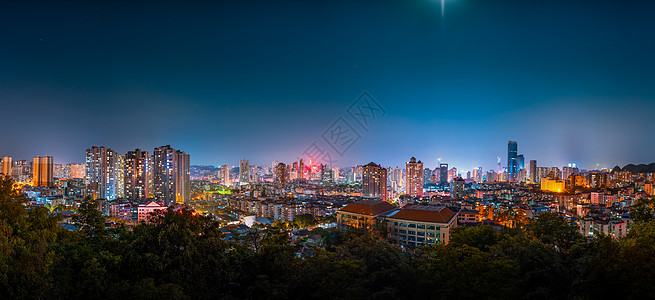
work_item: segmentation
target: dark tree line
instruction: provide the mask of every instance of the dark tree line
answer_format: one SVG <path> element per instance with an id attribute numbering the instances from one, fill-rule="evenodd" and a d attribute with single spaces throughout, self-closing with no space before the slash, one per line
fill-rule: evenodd
<path id="1" fill-rule="evenodd" d="M 136 226 L 133 231 L 105 228 L 103 218 L 89 199 L 82 204 L 75 221 L 82 225 L 79 231 L 68 231 L 58 225 L 60 217 L 41 208 L 26 208 L 24 196 L 12 189 L 12 181 L 0 179 L 0 299 L 473 299 L 574 299 L 643 298 L 653 296 L 655 272 L 655 223 L 646 218 L 634 225 L 628 237 L 618 241 L 605 236 L 589 240 L 580 236 L 576 228 L 557 215 L 545 214 L 526 226 L 525 230 L 509 229 L 498 231 L 486 226 L 456 229 L 449 244 L 407 250 L 360 231 L 338 232 L 318 228 L 312 231 L 324 237 L 324 247 L 314 249 L 312 258 L 302 259 L 295 255 L 298 248 L 290 243 L 288 235 L 279 229 L 267 229 L 255 248 L 247 243 L 224 241 L 218 223 L 208 217 L 196 216 L 189 210 L 169 211 L 155 222 Z"/>

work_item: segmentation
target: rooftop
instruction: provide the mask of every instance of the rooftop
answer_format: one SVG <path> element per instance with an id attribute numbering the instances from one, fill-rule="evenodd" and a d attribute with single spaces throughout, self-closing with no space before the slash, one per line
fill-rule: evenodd
<path id="1" fill-rule="evenodd" d="M 377 200 L 365 200 L 357 202 L 348 204 L 339 211 L 342 211 L 361 214 L 374 216 L 385 212 L 391 210 L 395 209 L 395 206 L 385 201 Z"/>
<path id="2" fill-rule="evenodd" d="M 455 213 L 449 209 L 443 206 L 419 205 L 409 205 L 404 207 L 394 214 L 391 218 L 398 219 L 414 221 L 418 221 L 436 223 L 448 223 L 455 215 Z"/>

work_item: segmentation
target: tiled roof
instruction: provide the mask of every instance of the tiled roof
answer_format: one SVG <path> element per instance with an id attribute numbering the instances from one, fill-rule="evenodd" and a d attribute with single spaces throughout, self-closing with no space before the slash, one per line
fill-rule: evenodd
<path id="1" fill-rule="evenodd" d="M 374 216 L 382 213 L 387 211 L 395 209 L 395 206 L 385 201 L 375 200 L 365 200 L 354 203 L 350 203 L 339 211 L 342 211 L 355 213 Z"/>
<path id="2" fill-rule="evenodd" d="M 390 218 L 404 220 L 437 223 L 448 223 L 455 215 L 455 213 L 449 209 L 443 206 L 417 205 L 409 205 L 404 207 Z"/>

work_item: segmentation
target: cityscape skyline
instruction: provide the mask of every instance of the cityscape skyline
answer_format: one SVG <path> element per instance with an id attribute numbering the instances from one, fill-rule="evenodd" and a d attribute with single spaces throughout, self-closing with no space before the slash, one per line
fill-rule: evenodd
<path id="1" fill-rule="evenodd" d="M 496 159 L 501 158 L 497 163 L 487 167 L 480 165 L 473 166 L 473 164 L 467 163 L 473 167 L 461 167 L 462 164 L 450 162 L 440 157 L 436 159 L 436 163 L 430 163 L 428 158 L 428 163 L 423 163 L 425 168 L 438 169 L 445 165 L 448 169 L 448 165 L 455 167 L 461 170 L 473 170 L 482 167 L 482 171 L 498 171 L 499 164 L 504 169 L 511 173 L 510 161 L 511 152 L 521 159 L 525 159 L 523 154 L 516 155 L 518 150 L 507 151 L 506 160 L 502 160 L 502 156 L 495 156 Z M 617 163 L 615 164 L 596 164 L 588 166 L 584 166 L 572 161 L 553 164 L 541 164 L 542 159 L 529 157 L 528 161 L 538 161 L 540 166 L 565 167 L 572 164 L 584 170 L 607 169 L 611 169 L 617 166 L 622 167 L 629 164 L 637 165 L 642 164 L 646 165 L 654 163 L 653 161 L 635 162 L 628 161 L 622 164 Z M 208 163 L 201 163 L 191 162 L 191 166 L 209 166 L 220 167 L 227 164 L 231 167 L 238 167 L 244 158 L 235 158 L 234 161 L 228 160 L 216 161 Z M 57 160 L 57 156 L 49 154 L 47 151 L 36 151 L 35 153 L 53 158 L 55 164 L 60 164 L 64 165 L 71 164 L 85 164 L 84 153 L 79 161 L 65 161 Z M 274 159 L 268 162 L 246 157 L 247 161 L 254 161 L 256 166 L 268 166 L 272 162 L 292 163 L 294 159 L 287 161 L 279 159 Z M 27 160 L 40 155 L 15 156 L 8 153 L 0 153 L 0 157 L 8 157 L 14 161 L 23 160 Z M 365 160 L 357 161 L 352 164 L 336 164 L 331 166 L 342 168 L 346 168 L 356 166 L 363 166 L 374 160 Z M 378 163 L 385 167 L 402 167 L 411 160 L 406 159 L 397 164 L 389 163 L 382 161 Z M 148 147 L 133 147 L 125 151 L 120 151 L 116 150 L 115 152 L 128 154 L 141 149 L 151 149 Z M 509 140 L 505 143 L 514 144 L 514 147 L 518 147 L 517 141 Z M 93 147 L 105 147 L 111 149 L 116 149 L 109 146 L 101 145 L 93 145 Z M 515 172 L 525 167 L 525 164 L 521 165 L 516 165 L 517 168 Z M 298 157 L 294 160 L 297 162 L 302 157 Z M 155 149 L 163 145 L 151 147 Z M 324 164 L 321 160 L 316 164 Z M 304 157 L 307 162 L 309 157 Z"/>
<path id="2" fill-rule="evenodd" d="M 507 140 L 520 141 L 519 152 L 546 165 L 559 166 L 575 163 L 585 169 L 652 162 L 655 141 L 642 137 L 655 107 L 653 40 L 649 33 L 655 28 L 648 12 L 655 10 L 655 3 L 636 1 L 628 3 L 601 1 L 592 6 L 576 1 L 517 3 L 510 1 L 445 1 L 446 13 L 436 1 L 403 3 L 360 1 L 330 5 L 299 3 L 282 1 L 274 3 L 258 2 L 258 11 L 239 3 L 206 3 L 183 7 L 164 3 L 154 11 L 146 4 L 136 2 L 130 11 L 115 3 L 52 4 L 30 7 L 16 3 L 5 3 L 0 14 L 0 35 L 8 46 L 0 48 L 0 94 L 3 110 L 15 112 L 0 119 L 0 125 L 7 129 L 0 146 L 0 155 L 25 158 L 48 154 L 62 163 L 80 162 L 83 147 L 103 145 L 124 153 L 138 147 L 148 149 L 168 144 L 178 145 L 193 155 L 192 165 L 236 165 L 244 156 L 256 164 L 267 165 L 274 160 L 292 162 L 342 115 L 362 137 L 341 156 L 333 154 L 341 167 L 372 162 L 401 167 L 413 155 L 433 169 L 441 161 L 466 169 L 495 169 L 497 156 L 505 160 L 504 147 Z M 362 128 L 346 112 L 361 92 L 368 91 L 385 111 L 386 115 Z"/>

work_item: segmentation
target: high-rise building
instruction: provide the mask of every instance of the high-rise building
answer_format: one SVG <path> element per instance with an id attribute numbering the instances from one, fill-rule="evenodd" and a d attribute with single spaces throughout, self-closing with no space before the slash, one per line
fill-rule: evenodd
<path id="1" fill-rule="evenodd" d="M 508 175 L 508 180 L 513 182 L 517 181 L 519 168 L 518 167 L 518 162 L 517 158 L 518 154 L 517 152 L 518 148 L 517 143 L 516 141 L 509 141 L 508 144 L 508 165 L 507 169 Z"/>
<path id="2" fill-rule="evenodd" d="M 482 183 L 483 181 L 483 176 L 482 167 L 478 167 L 478 168 L 473 169 L 473 181 L 478 183 Z"/>
<path id="3" fill-rule="evenodd" d="M 320 170 L 320 179 L 324 186 L 325 185 L 332 185 L 334 182 L 332 169 L 327 165 L 321 164 L 319 168 Z"/>
<path id="4" fill-rule="evenodd" d="M 89 188 L 93 194 L 94 198 L 100 198 L 110 200 L 114 200 L 116 197 L 116 177 L 118 158 L 118 154 L 113 150 L 103 147 L 92 146 L 92 147 L 86 150 L 85 171 L 85 183 Z"/>
<path id="5" fill-rule="evenodd" d="M 464 198 L 464 193 L 465 181 L 463 178 L 459 177 L 455 177 L 451 182 L 451 198 L 454 199 L 459 199 Z"/>
<path id="6" fill-rule="evenodd" d="M 332 174 L 334 182 L 334 183 L 338 183 L 339 181 L 340 174 L 339 169 L 340 168 L 335 166 L 333 167 L 332 168 Z"/>
<path id="7" fill-rule="evenodd" d="M 439 178 L 439 183 L 443 185 L 447 184 L 448 180 L 448 164 L 446 163 L 440 163 L 439 172 L 440 180 Z"/>
<path id="8" fill-rule="evenodd" d="M 298 171 L 298 175 L 297 178 L 300 179 L 305 179 L 305 167 L 303 159 L 301 158 L 299 161 Z"/>
<path id="9" fill-rule="evenodd" d="M 53 177 L 56 178 L 66 178 L 65 171 L 65 166 L 62 164 L 54 164 L 53 169 Z"/>
<path id="10" fill-rule="evenodd" d="M 250 181 L 250 170 L 249 161 L 245 159 L 244 160 L 240 160 L 240 183 L 241 185 L 248 184 Z"/>
<path id="11" fill-rule="evenodd" d="M 220 170 L 222 183 L 224 186 L 228 187 L 231 185 L 230 176 L 230 169 L 229 165 L 223 165 Z"/>
<path id="12" fill-rule="evenodd" d="M 529 181 L 534 184 L 538 182 L 537 179 L 537 161 L 535 160 L 530 160 L 529 165 L 530 168 L 529 173 Z"/>
<path id="13" fill-rule="evenodd" d="M 451 182 L 454 178 L 458 177 L 457 170 L 458 169 L 454 167 L 450 169 L 448 173 L 448 182 Z"/>
<path id="14" fill-rule="evenodd" d="M 84 179 L 85 177 L 85 164 L 70 164 L 70 174 L 71 178 L 76 179 Z"/>
<path id="15" fill-rule="evenodd" d="M 116 161 L 116 192 L 115 197 L 118 199 L 126 197 L 125 185 L 126 169 L 125 171 L 126 163 L 126 155 L 118 154 Z"/>
<path id="16" fill-rule="evenodd" d="M 588 179 L 589 184 L 592 189 L 597 189 L 606 187 L 608 179 L 608 174 L 606 173 L 594 172 L 588 175 L 589 177 L 589 181 Z"/>
<path id="17" fill-rule="evenodd" d="M 407 194 L 413 197 L 423 197 L 423 163 L 419 160 L 417 163 L 416 158 L 412 157 L 409 162 L 406 163 L 406 194 Z"/>
<path id="18" fill-rule="evenodd" d="M 181 151 L 171 148 L 169 144 L 154 149 L 152 158 L 153 162 L 152 172 L 153 176 L 154 197 L 163 201 L 169 206 L 174 203 L 182 204 L 189 200 L 190 196 L 190 166 L 189 155 Z"/>
<path id="19" fill-rule="evenodd" d="M 525 169 L 525 159 L 523 154 L 519 154 L 518 156 L 517 154 L 517 164 L 518 170 Z"/>
<path id="20" fill-rule="evenodd" d="M 432 171 L 428 168 L 425 168 L 423 171 L 423 183 L 426 184 L 430 183 L 430 179 L 432 175 Z"/>
<path id="21" fill-rule="evenodd" d="M 277 185 L 282 187 L 286 184 L 287 180 L 287 168 L 285 164 L 283 163 L 278 163 L 275 168 L 275 181 Z"/>
<path id="22" fill-rule="evenodd" d="M 384 201 L 388 200 L 387 199 L 387 170 L 379 165 L 372 162 L 362 167 L 362 196 L 368 198 L 378 198 Z M 422 191 L 422 184 L 421 189 Z M 421 168 L 422 171 L 422 165 Z"/>
<path id="23" fill-rule="evenodd" d="M 175 201 L 179 204 L 183 204 L 190 200 L 190 155 L 184 152 L 178 150 L 176 153 L 177 158 L 176 159 L 177 166 L 176 167 L 176 191 L 175 189 L 176 196 Z"/>
<path id="24" fill-rule="evenodd" d="M 134 151 L 129 151 L 124 157 L 124 180 L 124 197 L 133 200 L 145 199 L 149 197 L 150 193 L 149 188 L 149 174 L 151 171 L 149 161 L 151 159 L 147 151 L 143 151 L 139 149 L 135 149 Z"/>
<path id="25" fill-rule="evenodd" d="M 5 155 L 2 159 L 2 172 L 4 175 L 11 176 L 12 174 L 12 157 L 6 156 Z"/>
<path id="26" fill-rule="evenodd" d="M 33 166 L 33 186 L 49 187 L 53 185 L 53 157 L 49 156 L 42 157 L 38 156 L 34 157 Z"/>
<path id="27" fill-rule="evenodd" d="M 575 175 L 579 174 L 579 170 L 576 165 L 577 164 L 568 164 L 568 166 L 564 166 L 562 169 L 562 175 L 561 179 L 563 180 L 567 180 L 571 175 Z"/>

